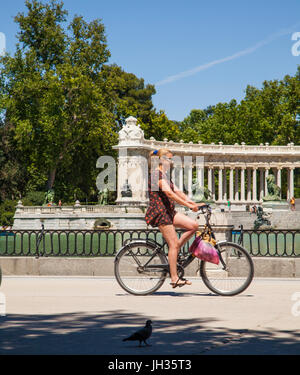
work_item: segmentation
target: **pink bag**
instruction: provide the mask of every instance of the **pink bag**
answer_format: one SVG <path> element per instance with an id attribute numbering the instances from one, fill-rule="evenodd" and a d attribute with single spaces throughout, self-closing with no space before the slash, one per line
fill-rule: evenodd
<path id="1" fill-rule="evenodd" d="M 217 250 L 208 242 L 204 240 L 202 240 L 201 236 L 197 236 L 191 245 L 189 249 L 189 253 L 190 252 L 196 257 L 197 257 L 202 260 L 216 264 L 219 264 L 219 258 Z"/>

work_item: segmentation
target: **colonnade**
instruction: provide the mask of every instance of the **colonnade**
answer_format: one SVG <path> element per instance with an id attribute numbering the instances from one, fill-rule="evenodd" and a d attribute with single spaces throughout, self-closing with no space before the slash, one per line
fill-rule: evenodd
<path id="1" fill-rule="evenodd" d="M 207 182 L 207 187 L 211 193 L 213 200 L 219 203 L 224 203 L 228 201 L 235 203 L 239 202 L 244 203 L 250 202 L 257 203 L 262 200 L 262 198 L 268 194 L 267 185 L 267 178 L 270 173 L 274 174 L 276 185 L 282 188 L 282 173 L 283 169 L 287 169 L 287 193 L 286 200 L 294 196 L 294 167 L 285 168 L 282 166 L 271 167 L 267 166 L 262 167 L 257 165 L 251 166 L 244 165 L 239 167 L 231 166 L 228 167 L 223 165 L 194 167 L 191 164 L 187 171 L 182 168 L 178 169 L 178 173 L 174 172 L 175 181 L 181 190 L 187 190 L 189 197 L 193 197 L 193 176 L 195 174 L 198 182 L 201 187 L 205 186 L 205 179 Z M 195 170 L 196 167 L 196 173 L 193 173 Z"/>
<path id="2" fill-rule="evenodd" d="M 228 201 L 241 207 L 249 203 L 259 203 L 268 193 L 267 178 L 270 173 L 275 176 L 275 182 L 284 192 L 282 199 L 289 199 L 294 196 L 294 183 L 295 169 L 300 167 L 300 146 L 290 143 L 284 146 L 282 145 L 274 146 L 267 143 L 258 145 L 246 145 L 243 141 L 241 144 L 225 145 L 221 142 L 218 144 L 186 143 L 182 141 L 178 143 L 165 139 L 161 141 L 155 140 L 152 136 L 149 140 L 144 138 L 144 133 L 134 117 L 129 117 L 120 132 L 118 145 L 112 147 L 119 151 L 118 163 L 117 204 L 147 205 L 148 201 L 147 194 L 147 170 L 144 166 L 150 151 L 157 150 L 162 148 L 167 149 L 177 158 L 177 166 L 175 165 L 173 180 L 180 189 L 187 191 L 189 196 L 193 198 L 193 180 L 196 176 L 200 188 L 206 186 L 210 191 L 215 202 L 223 204 Z M 132 197 L 122 196 L 123 186 L 127 183 L 131 186 L 132 192 Z"/>

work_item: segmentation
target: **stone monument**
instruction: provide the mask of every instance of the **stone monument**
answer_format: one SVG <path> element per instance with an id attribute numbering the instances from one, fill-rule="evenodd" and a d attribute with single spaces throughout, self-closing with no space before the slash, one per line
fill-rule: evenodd
<path id="1" fill-rule="evenodd" d="M 201 186 L 197 179 L 193 179 L 192 190 L 192 198 L 194 202 L 198 203 L 202 202 L 209 203 L 214 203 L 214 201 L 212 198 L 212 194 L 210 190 L 207 187 Z"/>
<path id="2" fill-rule="evenodd" d="M 281 209 L 288 209 L 288 204 L 286 201 L 281 199 L 281 191 L 280 187 L 276 185 L 275 180 L 275 176 L 271 174 L 266 178 L 267 186 L 267 195 L 263 197 L 263 201 L 262 205 L 264 208 Z"/>
<path id="3" fill-rule="evenodd" d="M 98 203 L 99 205 L 104 206 L 108 204 L 109 192 L 110 191 L 106 188 L 104 188 L 104 190 L 99 192 L 99 198 Z"/>
<path id="4" fill-rule="evenodd" d="M 257 218 L 254 222 L 254 229 L 256 230 L 260 228 L 262 226 L 269 226 L 271 225 L 271 221 L 269 220 L 270 216 L 270 214 L 268 213 L 264 213 L 263 208 L 260 206 L 258 206 L 257 209 Z"/>

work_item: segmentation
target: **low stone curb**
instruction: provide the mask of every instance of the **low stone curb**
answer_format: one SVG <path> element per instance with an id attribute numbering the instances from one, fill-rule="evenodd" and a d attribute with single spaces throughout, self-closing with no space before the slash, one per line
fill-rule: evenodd
<path id="1" fill-rule="evenodd" d="M 37 259 L 33 257 L 0 257 L 0 264 L 3 275 L 15 275 L 66 276 L 114 276 L 114 257 L 75 258 L 67 257 L 62 258 L 54 257 L 42 257 Z M 290 258 L 252 257 L 255 268 L 255 277 L 279 277 L 296 278 L 300 277 L 300 258 Z M 199 261 L 195 260 L 185 271 L 185 275 L 190 276 L 196 276 L 199 268 Z"/>

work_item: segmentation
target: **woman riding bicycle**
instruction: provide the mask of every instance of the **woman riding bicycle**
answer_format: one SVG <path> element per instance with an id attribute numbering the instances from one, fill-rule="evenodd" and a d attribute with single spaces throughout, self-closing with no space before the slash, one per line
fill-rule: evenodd
<path id="1" fill-rule="evenodd" d="M 175 202 L 189 208 L 195 212 L 199 211 L 198 207 L 206 204 L 197 204 L 190 199 L 181 191 L 176 187 L 169 177 L 173 166 L 172 153 L 167 149 L 160 149 L 151 152 L 149 156 L 149 177 L 148 181 L 149 201 L 149 205 L 145 215 L 146 224 L 154 227 L 158 227 L 169 247 L 168 256 L 171 280 L 171 284 L 173 288 L 180 286 L 193 284 L 188 280 L 179 278 L 177 271 L 177 259 L 180 248 L 194 235 L 198 228 L 198 222 L 175 210 Z M 175 228 L 181 228 L 186 230 L 179 240 Z M 154 161 L 157 161 L 156 166 Z"/>

